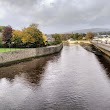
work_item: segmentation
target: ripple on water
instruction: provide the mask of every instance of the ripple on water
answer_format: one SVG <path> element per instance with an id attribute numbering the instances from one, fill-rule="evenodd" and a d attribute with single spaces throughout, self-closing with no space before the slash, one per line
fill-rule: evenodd
<path id="1" fill-rule="evenodd" d="M 31 61 L 26 62 L 11 66 L 10 67 L 0 68 L 0 110 L 110 110 L 110 80 L 107 74 L 110 72 L 109 69 L 103 61 L 98 58 L 92 53 L 88 52 L 78 45 L 73 45 L 69 46 L 64 46 L 64 47 L 61 53 L 50 56 L 44 57 L 38 59 L 34 59 Z"/>

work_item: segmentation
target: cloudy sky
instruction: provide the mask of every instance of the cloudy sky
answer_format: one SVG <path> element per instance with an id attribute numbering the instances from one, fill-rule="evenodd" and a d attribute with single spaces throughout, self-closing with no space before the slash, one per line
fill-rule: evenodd
<path id="1" fill-rule="evenodd" d="M 110 28 L 110 0 L 0 0 L 0 25 L 11 25 L 13 28 L 18 29 L 22 29 L 22 28 L 27 26 L 32 23 L 36 23 L 39 24 L 39 28 L 45 33 L 50 33 L 69 32 L 75 30 L 77 30 L 89 28 L 98 28 L 96 27 L 105 28 Z"/>

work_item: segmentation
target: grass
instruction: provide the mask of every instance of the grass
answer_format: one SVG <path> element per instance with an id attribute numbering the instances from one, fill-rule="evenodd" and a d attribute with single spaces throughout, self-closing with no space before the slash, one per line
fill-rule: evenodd
<path id="1" fill-rule="evenodd" d="M 8 52 L 12 51 L 21 50 L 21 48 L 0 48 L 0 53 L 4 52 Z"/>

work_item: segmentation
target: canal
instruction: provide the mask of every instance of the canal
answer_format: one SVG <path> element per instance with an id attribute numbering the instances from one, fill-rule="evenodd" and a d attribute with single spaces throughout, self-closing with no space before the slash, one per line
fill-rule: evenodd
<path id="1" fill-rule="evenodd" d="M 62 49 L 61 53 L 37 59 L 33 59 L 32 61 L 25 62 L 7 67 L 0 68 L 0 110 L 110 110 L 110 75 L 109 77 L 110 71 L 110 65 L 105 59 L 101 58 L 99 58 L 92 53 L 85 50 L 80 46 L 78 45 L 72 45 L 68 46 L 64 46 L 63 51 Z"/>

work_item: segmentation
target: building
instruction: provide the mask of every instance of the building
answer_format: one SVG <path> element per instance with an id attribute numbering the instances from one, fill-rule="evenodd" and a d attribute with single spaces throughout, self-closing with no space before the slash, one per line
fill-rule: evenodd
<path id="1" fill-rule="evenodd" d="M 94 41 L 98 41 L 98 43 L 101 43 L 110 44 L 110 35 L 98 35 L 100 36 L 95 36 L 93 40 Z"/>

